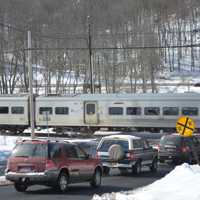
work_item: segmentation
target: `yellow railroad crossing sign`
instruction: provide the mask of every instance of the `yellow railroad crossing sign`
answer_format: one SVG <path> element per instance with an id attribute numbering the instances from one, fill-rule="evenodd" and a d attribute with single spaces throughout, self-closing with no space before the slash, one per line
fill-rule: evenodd
<path id="1" fill-rule="evenodd" d="M 183 117 L 180 117 L 176 123 L 176 129 L 179 134 L 187 137 L 192 136 L 193 132 L 195 128 L 195 122 L 190 118 L 186 116 L 181 116 Z"/>

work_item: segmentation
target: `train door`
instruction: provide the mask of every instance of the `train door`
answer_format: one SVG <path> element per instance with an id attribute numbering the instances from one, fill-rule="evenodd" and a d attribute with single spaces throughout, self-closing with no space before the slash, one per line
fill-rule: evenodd
<path id="1" fill-rule="evenodd" d="M 98 124 L 99 120 L 98 109 L 98 103 L 95 101 L 87 101 L 85 102 L 84 103 L 84 120 L 85 124 Z"/>

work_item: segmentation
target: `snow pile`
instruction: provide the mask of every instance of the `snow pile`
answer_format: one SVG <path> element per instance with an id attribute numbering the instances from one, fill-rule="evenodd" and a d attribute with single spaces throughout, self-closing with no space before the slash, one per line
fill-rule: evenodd
<path id="1" fill-rule="evenodd" d="M 150 185 L 136 190 L 126 192 L 106 194 L 102 195 L 103 196 L 94 195 L 92 200 L 162 200 L 198 200 L 200 199 L 200 192 L 199 188 L 200 184 L 200 166 L 196 165 L 193 165 L 183 164 L 179 166 L 178 166 L 172 171 L 160 180 L 156 181 Z"/>

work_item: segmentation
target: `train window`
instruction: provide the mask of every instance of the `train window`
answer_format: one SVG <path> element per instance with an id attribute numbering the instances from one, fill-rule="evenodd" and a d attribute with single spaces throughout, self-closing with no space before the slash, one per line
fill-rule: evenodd
<path id="1" fill-rule="evenodd" d="M 109 107 L 109 115 L 123 115 L 123 108 L 121 107 Z"/>
<path id="2" fill-rule="evenodd" d="M 141 115 L 141 107 L 127 107 L 126 110 L 126 114 L 129 115 Z"/>
<path id="3" fill-rule="evenodd" d="M 0 109 L 0 114 L 8 114 L 9 112 L 9 108 L 4 106 L 1 106 Z"/>
<path id="4" fill-rule="evenodd" d="M 144 114 L 147 115 L 159 115 L 160 113 L 160 108 L 158 107 L 145 107 L 144 110 Z"/>
<path id="5" fill-rule="evenodd" d="M 24 114 L 24 107 L 16 106 L 18 107 L 12 107 L 11 109 L 11 113 L 14 114 Z"/>
<path id="6" fill-rule="evenodd" d="M 41 107 L 39 108 L 39 112 L 42 116 L 45 112 L 48 112 L 48 114 L 52 114 L 52 107 Z"/>
<path id="7" fill-rule="evenodd" d="M 183 115 L 196 116 L 198 115 L 198 108 L 196 107 L 183 107 L 182 109 L 182 113 Z"/>
<path id="8" fill-rule="evenodd" d="M 95 104 L 87 104 L 86 107 L 86 111 L 88 115 L 96 114 L 95 113 Z"/>
<path id="9" fill-rule="evenodd" d="M 68 115 L 69 113 L 69 108 L 67 107 L 56 107 L 55 110 L 55 114 L 62 115 Z"/>
<path id="10" fill-rule="evenodd" d="M 163 107 L 163 115 L 178 115 L 179 113 L 179 108 L 177 107 Z"/>

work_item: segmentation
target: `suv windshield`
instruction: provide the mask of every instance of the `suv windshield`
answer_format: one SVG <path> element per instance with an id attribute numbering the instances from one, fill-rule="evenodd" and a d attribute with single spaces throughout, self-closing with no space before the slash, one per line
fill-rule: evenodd
<path id="1" fill-rule="evenodd" d="M 129 144 L 128 146 L 128 141 L 122 140 L 104 140 L 100 147 L 97 149 L 103 152 L 107 152 L 109 150 L 110 146 L 114 145 L 112 144 L 117 144 L 121 146 L 123 149 L 123 150 L 128 151 L 129 147 L 128 149 Z"/>
<path id="2" fill-rule="evenodd" d="M 167 145 L 176 146 L 180 146 L 181 141 L 181 137 L 175 136 L 165 136 L 161 138 L 160 143 L 161 146 Z"/>
<path id="3" fill-rule="evenodd" d="M 20 143 L 22 144 L 17 144 L 12 153 L 12 156 L 19 157 L 46 157 L 47 155 L 47 145 L 45 144 L 41 144 L 25 143 Z"/>

